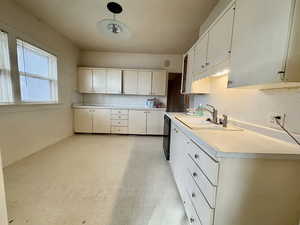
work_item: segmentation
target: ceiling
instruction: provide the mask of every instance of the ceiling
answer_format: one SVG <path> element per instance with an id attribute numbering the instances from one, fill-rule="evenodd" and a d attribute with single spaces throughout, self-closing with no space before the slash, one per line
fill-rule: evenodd
<path id="1" fill-rule="evenodd" d="M 106 5 L 110 0 L 14 0 L 28 10 L 34 15 L 68 38 L 82 50 L 91 50 L 115 52 L 142 53 L 165 54 L 182 54 L 190 47 L 197 38 L 200 25 L 204 22 L 211 10 L 218 0 L 114 0 L 123 6 L 123 13 L 117 16 L 117 19 L 126 24 L 131 31 L 132 35 L 128 40 L 111 40 L 102 35 L 96 28 L 96 23 L 105 18 L 112 18 L 112 14 L 106 9 Z"/>

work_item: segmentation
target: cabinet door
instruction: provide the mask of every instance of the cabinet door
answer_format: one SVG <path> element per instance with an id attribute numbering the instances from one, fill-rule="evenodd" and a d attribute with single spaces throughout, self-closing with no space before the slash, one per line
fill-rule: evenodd
<path id="1" fill-rule="evenodd" d="M 166 94 L 166 89 L 167 75 L 166 71 L 153 71 L 152 74 L 152 95 L 158 95 L 165 96 Z"/>
<path id="2" fill-rule="evenodd" d="M 75 132 L 82 133 L 92 133 L 93 131 L 93 124 L 92 119 L 93 121 L 92 114 L 92 110 L 90 109 L 74 109 L 74 128 Z"/>
<path id="3" fill-rule="evenodd" d="M 87 69 L 81 68 L 79 69 L 78 70 L 78 89 L 80 93 L 88 93 L 93 92 L 93 74 L 91 69 Z"/>
<path id="4" fill-rule="evenodd" d="M 93 69 L 93 88 L 94 92 L 99 93 L 106 93 L 106 70 L 104 69 Z"/>
<path id="5" fill-rule="evenodd" d="M 111 110 L 109 109 L 95 109 L 93 112 L 93 133 L 110 133 L 111 121 Z"/>
<path id="6" fill-rule="evenodd" d="M 164 112 L 162 111 L 148 111 L 147 114 L 147 134 L 152 135 L 163 135 L 164 123 Z"/>
<path id="7" fill-rule="evenodd" d="M 207 33 L 203 35 L 195 46 L 195 74 L 200 73 L 206 70 L 207 57 L 208 39 L 208 33 Z"/>
<path id="8" fill-rule="evenodd" d="M 106 82 L 107 93 L 116 94 L 121 94 L 122 80 L 122 71 L 118 69 L 108 69 L 107 72 L 107 84 Z"/>
<path id="9" fill-rule="evenodd" d="M 138 74 L 138 94 L 143 95 L 151 95 L 151 88 L 152 76 L 152 72 L 150 71 L 139 71 Z"/>
<path id="10" fill-rule="evenodd" d="M 187 67 L 186 84 L 186 93 L 191 93 L 192 90 L 191 90 L 193 79 L 193 75 L 194 59 L 194 48 L 193 48 L 189 50 L 188 55 L 188 63 Z"/>
<path id="11" fill-rule="evenodd" d="M 123 88 L 124 94 L 137 94 L 138 86 L 138 71 L 132 70 L 124 70 L 123 73 Z"/>
<path id="12" fill-rule="evenodd" d="M 207 65 L 208 67 L 216 65 L 223 62 L 227 59 L 228 59 L 230 55 L 232 39 L 232 35 L 234 16 L 234 7 L 233 7 L 227 11 L 216 23 L 209 32 L 208 50 L 207 61 Z M 254 13 L 251 17 L 256 16 Z"/>
<path id="13" fill-rule="evenodd" d="M 279 72 L 285 70 L 286 51 L 288 44 L 290 17 L 292 9 L 292 5 L 293 0 L 266 0 L 262 1 L 258 0 L 237 0 L 236 7 L 234 29 L 232 48 L 231 65 L 231 72 L 229 76 L 229 87 L 238 87 L 264 84 L 280 82 L 281 81 Z"/>
<path id="14" fill-rule="evenodd" d="M 131 110 L 129 112 L 129 122 L 128 126 L 129 130 L 129 134 L 146 134 L 146 113 L 145 111 Z"/>

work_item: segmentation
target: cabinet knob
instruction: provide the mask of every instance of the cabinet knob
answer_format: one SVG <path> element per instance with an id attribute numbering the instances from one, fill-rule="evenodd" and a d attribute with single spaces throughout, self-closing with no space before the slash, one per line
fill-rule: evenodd
<path id="1" fill-rule="evenodd" d="M 192 177 L 197 177 L 198 176 L 196 172 L 195 171 L 192 175 L 194 176 Z"/>
<path id="2" fill-rule="evenodd" d="M 205 68 L 205 66 L 203 65 L 201 65 L 201 68 Z"/>
<path id="3" fill-rule="evenodd" d="M 192 197 L 195 198 L 196 196 L 196 194 L 194 193 L 192 193 Z"/>
<path id="4" fill-rule="evenodd" d="M 207 61 L 206 66 L 209 66 L 211 64 L 208 62 Z"/>
<path id="5" fill-rule="evenodd" d="M 198 159 L 199 157 L 198 153 L 197 155 L 196 153 L 194 156 L 195 159 Z"/>
<path id="6" fill-rule="evenodd" d="M 190 222 L 193 223 L 194 223 L 195 219 L 194 221 L 194 218 L 190 218 Z"/>

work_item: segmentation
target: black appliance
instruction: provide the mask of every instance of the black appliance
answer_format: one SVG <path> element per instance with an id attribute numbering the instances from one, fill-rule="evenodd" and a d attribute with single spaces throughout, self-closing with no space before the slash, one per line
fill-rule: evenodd
<path id="1" fill-rule="evenodd" d="M 170 138 L 171 134 L 170 136 L 171 128 L 171 119 L 166 115 L 164 115 L 164 126 L 163 143 L 163 147 L 164 153 L 166 160 L 169 160 L 170 158 Z"/>

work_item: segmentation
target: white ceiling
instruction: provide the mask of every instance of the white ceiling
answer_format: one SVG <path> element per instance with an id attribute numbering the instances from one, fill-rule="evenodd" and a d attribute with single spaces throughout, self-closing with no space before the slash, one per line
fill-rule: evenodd
<path id="1" fill-rule="evenodd" d="M 96 22 L 104 18 L 112 18 L 111 13 L 106 9 L 106 5 L 110 0 L 14 0 L 28 10 L 34 15 L 48 24 L 62 34 L 67 37 L 82 50 L 91 50 L 117 52 L 148 53 L 161 54 L 182 54 L 187 50 L 198 37 L 198 31 L 200 26 L 204 21 L 218 0 L 114 0 L 122 5 L 124 12 L 116 17 L 130 28 L 132 35 L 130 39 L 126 40 L 110 40 L 100 34 L 96 28 Z"/>

